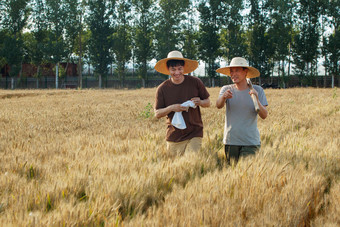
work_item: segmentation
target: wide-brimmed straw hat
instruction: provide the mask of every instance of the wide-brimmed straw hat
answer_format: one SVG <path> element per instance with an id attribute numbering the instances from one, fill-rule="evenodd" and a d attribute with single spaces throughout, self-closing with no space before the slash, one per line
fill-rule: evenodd
<path id="1" fill-rule="evenodd" d="M 220 68 L 215 71 L 217 72 L 226 75 L 230 76 L 230 68 L 233 67 L 243 67 L 248 68 L 248 72 L 246 76 L 248 78 L 254 78 L 260 76 L 260 73 L 256 68 L 249 66 L 247 60 L 241 57 L 236 57 L 232 59 L 229 66 Z"/>
<path id="2" fill-rule="evenodd" d="M 185 62 L 184 67 L 184 74 L 187 74 L 193 72 L 198 66 L 198 62 L 194 60 L 188 59 L 183 57 L 182 53 L 178 51 L 172 51 L 168 53 L 167 58 L 162 59 L 157 62 L 154 68 L 155 68 L 155 70 L 163 74 L 167 75 L 171 74 L 170 73 L 167 66 L 167 61 L 170 60 L 182 60 Z"/>

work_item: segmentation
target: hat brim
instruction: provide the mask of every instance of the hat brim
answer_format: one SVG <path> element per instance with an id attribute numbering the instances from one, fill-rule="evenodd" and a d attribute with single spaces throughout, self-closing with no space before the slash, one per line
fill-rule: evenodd
<path id="1" fill-rule="evenodd" d="M 182 60 L 185 62 L 184 67 L 184 74 L 187 74 L 192 72 L 197 69 L 199 64 L 197 61 L 185 58 L 181 58 L 173 57 L 171 58 L 165 58 L 158 61 L 154 67 L 157 72 L 167 75 L 171 75 L 167 66 L 167 61 L 172 60 Z"/>
<path id="2" fill-rule="evenodd" d="M 246 76 L 246 78 L 253 78 L 258 77 L 260 76 L 260 72 L 255 68 L 250 66 L 229 66 L 221 68 L 220 68 L 216 70 L 216 72 L 229 76 L 231 76 L 230 72 L 230 68 L 233 67 L 241 67 L 248 68 L 248 72 Z"/>

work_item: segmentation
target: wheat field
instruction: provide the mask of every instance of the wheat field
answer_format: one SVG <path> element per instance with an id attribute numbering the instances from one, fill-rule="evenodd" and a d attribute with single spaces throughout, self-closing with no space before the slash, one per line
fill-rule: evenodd
<path id="1" fill-rule="evenodd" d="M 1 109 L 0 114 L 0 226 L 340 226 L 340 93 L 338 89 L 299 88 L 280 90 L 266 89 L 269 115 L 267 119 L 258 121 L 262 144 L 260 152 L 255 156 L 240 160 L 237 165 L 226 165 L 222 142 L 225 109 L 216 109 L 215 104 L 220 88 L 209 88 L 211 107 L 202 109 L 204 128 L 203 146 L 199 153 L 187 153 L 180 157 L 170 157 L 165 150 L 165 119 L 155 120 L 152 109 L 156 88 L 151 89 L 121 90 L 0 90 Z"/>

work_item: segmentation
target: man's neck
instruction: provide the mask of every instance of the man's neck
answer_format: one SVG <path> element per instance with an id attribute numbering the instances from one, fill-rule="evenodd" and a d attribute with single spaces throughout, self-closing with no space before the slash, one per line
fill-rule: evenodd
<path id="1" fill-rule="evenodd" d="M 184 80 L 185 79 L 184 75 L 179 78 L 180 79 L 175 80 L 175 79 L 171 77 L 171 79 L 172 83 L 177 84 L 181 84 Z"/>
<path id="2" fill-rule="evenodd" d="M 241 90 L 245 90 L 248 89 L 248 85 L 246 80 L 243 80 L 238 83 L 235 83 L 236 88 L 241 91 Z"/>

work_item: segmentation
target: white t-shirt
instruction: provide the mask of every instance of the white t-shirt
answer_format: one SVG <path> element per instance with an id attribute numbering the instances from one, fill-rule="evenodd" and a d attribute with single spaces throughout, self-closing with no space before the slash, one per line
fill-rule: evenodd
<path id="1" fill-rule="evenodd" d="M 250 89 L 239 91 L 234 84 L 230 85 L 226 85 L 221 88 L 219 96 L 222 96 L 224 92 L 228 89 L 232 91 L 233 95 L 231 99 L 226 99 L 226 113 L 223 143 L 227 145 L 235 145 L 242 146 L 259 145 L 261 144 L 259 131 L 257 127 L 257 116 L 251 96 L 249 94 Z M 268 105 L 266 97 L 263 88 L 254 84 L 253 87 L 258 93 L 259 99 L 262 105 L 266 106 Z"/>

